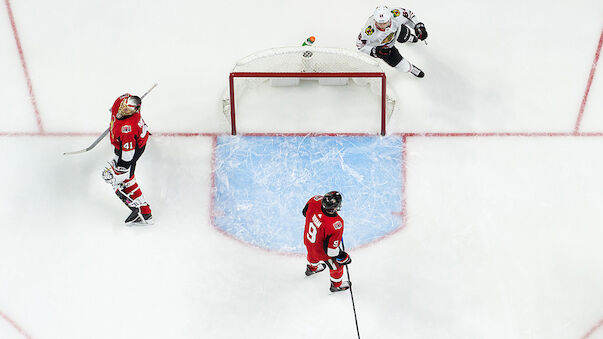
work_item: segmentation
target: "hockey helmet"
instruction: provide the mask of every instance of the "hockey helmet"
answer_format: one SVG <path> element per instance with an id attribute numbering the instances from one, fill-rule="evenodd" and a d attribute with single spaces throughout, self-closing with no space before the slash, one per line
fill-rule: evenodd
<path id="1" fill-rule="evenodd" d="M 120 105 L 118 113 L 122 116 L 129 116 L 134 114 L 140 111 L 141 103 L 141 98 L 137 96 L 130 95 L 128 94 L 126 98 L 122 100 L 121 104 Z"/>
<path id="2" fill-rule="evenodd" d="M 322 207 L 327 211 L 333 213 L 340 210 L 341 208 L 342 200 L 342 196 L 339 192 L 335 191 L 330 191 L 323 196 L 322 201 Z"/>
<path id="3" fill-rule="evenodd" d="M 376 22 L 381 24 L 386 23 L 390 21 L 392 17 L 392 13 L 391 12 L 387 6 L 377 6 L 373 14 L 373 17 Z"/>

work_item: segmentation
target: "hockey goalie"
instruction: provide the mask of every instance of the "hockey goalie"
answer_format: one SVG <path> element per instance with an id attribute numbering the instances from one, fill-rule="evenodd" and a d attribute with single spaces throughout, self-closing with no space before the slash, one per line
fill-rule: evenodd
<path id="1" fill-rule="evenodd" d="M 110 140 L 114 150 L 114 156 L 103 171 L 102 176 L 105 181 L 113 186 L 116 195 L 130 210 L 130 214 L 125 220 L 126 225 L 145 225 L 153 223 L 151 209 L 142 192 L 135 178 L 135 170 L 137 162 L 145 150 L 149 134 L 145 123 L 140 114 L 141 98 L 127 93 L 116 99 L 111 109 L 110 134 Z"/>

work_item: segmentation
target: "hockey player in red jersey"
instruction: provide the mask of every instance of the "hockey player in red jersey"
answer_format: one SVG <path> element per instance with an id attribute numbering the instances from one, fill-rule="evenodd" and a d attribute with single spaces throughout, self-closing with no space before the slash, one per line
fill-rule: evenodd
<path id="1" fill-rule="evenodd" d="M 351 263 L 351 258 L 346 252 L 340 249 L 344 227 L 344 223 L 342 218 L 337 214 L 341 207 L 342 197 L 340 193 L 336 191 L 331 191 L 322 196 L 319 195 L 312 198 L 307 202 L 302 212 L 306 219 L 304 234 L 304 241 L 307 251 L 307 265 L 305 274 L 308 276 L 321 272 L 328 267 L 330 272 L 330 278 L 331 282 L 330 291 L 335 292 L 346 290 L 350 288 L 351 284 L 349 281 L 343 281 L 344 266 Z"/>
<path id="2" fill-rule="evenodd" d="M 153 223 L 150 206 L 143 195 L 135 177 L 135 170 L 137 161 L 144 152 L 149 134 L 145 123 L 140 114 L 141 98 L 127 93 L 115 100 L 111 110 L 110 133 L 110 141 L 114 148 L 114 157 L 102 173 L 103 179 L 108 183 L 112 184 L 116 194 L 131 211 L 124 223 L 128 224 L 137 224 L 141 225 Z"/>

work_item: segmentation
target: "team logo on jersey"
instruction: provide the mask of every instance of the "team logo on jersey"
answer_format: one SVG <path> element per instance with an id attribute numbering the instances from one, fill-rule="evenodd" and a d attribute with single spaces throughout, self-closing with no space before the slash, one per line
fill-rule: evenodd
<path id="1" fill-rule="evenodd" d="M 334 229 L 336 230 L 341 228 L 342 226 L 343 228 L 343 223 L 342 225 L 341 221 L 336 221 L 333 225 Z"/>
<path id="2" fill-rule="evenodd" d="M 370 26 L 368 26 L 365 31 L 366 34 L 370 36 L 371 35 L 374 33 L 374 29 Z"/>
<path id="3" fill-rule="evenodd" d="M 383 44 L 386 44 L 392 41 L 395 35 L 395 32 L 390 33 L 381 43 Z"/>
<path id="4" fill-rule="evenodd" d="M 129 125 L 124 125 L 123 127 L 122 125 L 121 132 L 124 133 L 130 133 L 131 131 L 131 126 Z"/>
<path id="5" fill-rule="evenodd" d="M 400 11 L 398 9 L 394 9 L 390 12 L 392 13 L 394 18 L 400 16 Z"/>

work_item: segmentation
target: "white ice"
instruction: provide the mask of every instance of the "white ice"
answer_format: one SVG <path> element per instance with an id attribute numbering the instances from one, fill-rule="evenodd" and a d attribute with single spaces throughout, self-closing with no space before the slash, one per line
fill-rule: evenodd
<path id="1" fill-rule="evenodd" d="M 0 202 L 0 338 L 64 339 L 101 338 L 353 338 L 357 336 L 349 293 L 329 294 L 326 274 L 304 278 L 304 257 L 278 254 L 247 246 L 217 231 L 210 223 L 212 136 L 161 136 L 165 132 L 228 133 L 230 127 L 221 112 L 221 99 L 230 69 L 238 59 L 265 48 L 299 45 L 308 35 L 315 35 L 320 46 L 354 49 L 355 38 L 376 3 L 360 1 L 158 1 L 11 1 L 5 1 L 0 16 L 0 144 L 2 188 Z M 372 246 L 349 250 L 354 261 L 350 267 L 361 338 L 603 338 L 603 270 L 601 193 L 603 189 L 603 137 L 599 136 L 453 137 L 414 136 L 406 138 L 406 226 Z M 402 45 L 401 53 L 427 73 L 424 80 L 386 70 L 401 105 L 388 125 L 389 133 L 573 133 L 597 47 L 601 38 L 603 2 L 594 0 L 562 1 L 527 0 L 450 2 L 413 0 L 393 4 L 411 9 L 427 26 L 429 44 Z M 142 93 L 156 81 L 160 84 L 144 101 L 143 116 L 155 134 L 137 168 L 137 177 L 158 221 L 151 227 L 124 227 L 126 212 L 99 174 L 112 152 L 107 140 L 87 154 L 65 157 L 62 152 L 86 147 L 107 126 L 109 105 L 123 92 Z M 241 107 L 241 132 L 313 131 L 298 107 L 327 112 L 333 132 L 374 132 L 379 116 L 338 97 L 335 102 L 311 86 L 303 86 L 289 98 L 265 88 L 247 96 Z M 594 77 L 578 131 L 603 133 L 603 81 L 600 68 Z M 11 8 L 45 135 L 35 135 L 39 129 L 7 9 Z"/>

